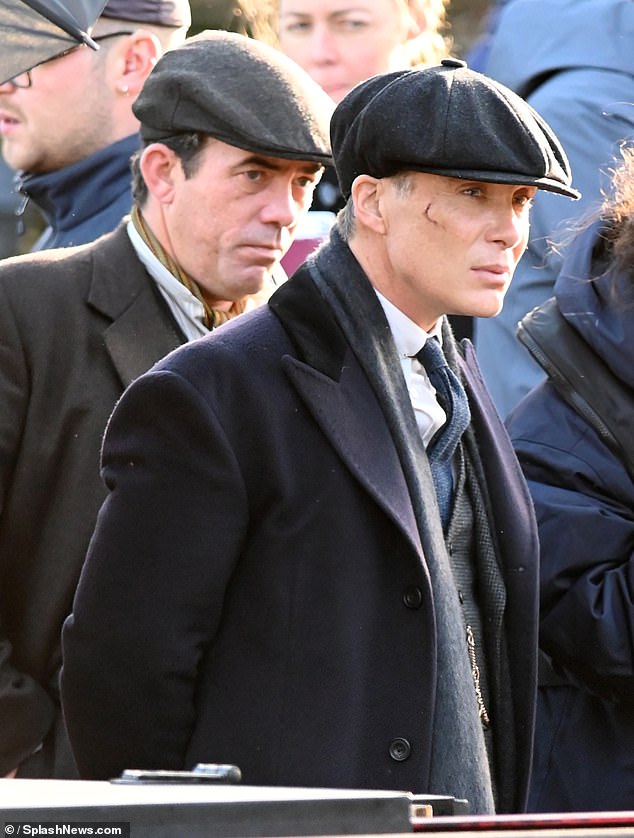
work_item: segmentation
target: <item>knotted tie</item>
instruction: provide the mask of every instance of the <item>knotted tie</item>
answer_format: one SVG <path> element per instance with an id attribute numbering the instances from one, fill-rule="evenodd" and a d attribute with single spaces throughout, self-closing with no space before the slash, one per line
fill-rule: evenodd
<path id="1" fill-rule="evenodd" d="M 416 357 L 425 368 L 430 381 L 436 392 L 437 398 L 447 417 L 445 424 L 437 431 L 427 447 L 427 451 L 444 529 L 446 531 L 450 516 L 453 486 L 452 459 L 459 441 L 470 421 L 470 411 L 466 394 L 462 384 L 448 365 L 440 344 L 436 338 L 429 338 Z"/>

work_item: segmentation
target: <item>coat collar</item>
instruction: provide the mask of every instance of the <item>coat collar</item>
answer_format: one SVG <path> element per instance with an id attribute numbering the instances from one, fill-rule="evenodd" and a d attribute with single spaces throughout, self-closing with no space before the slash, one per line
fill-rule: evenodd
<path id="1" fill-rule="evenodd" d="M 107 216 L 108 224 L 100 227 L 99 232 L 114 229 L 121 213 L 120 208 L 124 203 L 128 212 L 131 204 L 130 158 L 139 147 L 140 139 L 139 134 L 133 134 L 114 143 L 75 163 L 53 172 L 34 174 L 23 173 L 17 180 L 18 191 L 36 203 L 50 228 L 46 233 L 46 247 L 82 243 L 96 238 L 97 220 Z M 80 231 L 87 229 L 90 224 L 94 230 L 90 239 L 81 237 Z"/>
<path id="2" fill-rule="evenodd" d="M 375 394 L 333 316 L 332 311 L 315 286 L 306 268 L 300 268 L 289 281 L 276 292 L 268 305 L 280 321 L 297 352 L 294 357 L 287 356 L 284 361 L 286 373 L 335 449 L 359 481 L 404 532 L 420 555 L 422 549 L 411 501 L 397 451 Z"/>
<path id="3" fill-rule="evenodd" d="M 340 381 L 345 356 L 349 349 L 348 344 L 336 321 L 330 308 L 313 283 L 308 269 L 304 265 L 294 274 L 293 279 L 280 287 L 270 299 L 269 306 L 281 322 L 294 345 L 300 358 L 307 364 L 335 381 Z"/>
<path id="4" fill-rule="evenodd" d="M 133 249 L 123 223 L 115 232 L 96 243 L 93 250 L 93 273 L 87 300 L 88 305 L 108 319 L 103 334 L 105 345 L 124 386 L 146 371 L 157 361 L 184 342 L 184 338 L 172 320 L 158 291 Z"/>

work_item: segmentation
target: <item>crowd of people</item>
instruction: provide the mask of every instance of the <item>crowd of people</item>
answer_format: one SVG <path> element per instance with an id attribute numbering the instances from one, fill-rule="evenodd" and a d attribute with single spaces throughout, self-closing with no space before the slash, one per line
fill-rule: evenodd
<path id="1" fill-rule="evenodd" d="M 481 38 L 465 62 L 451 41 L 449 0 L 277 0 L 223 4 L 223 24 L 192 35 L 188 0 L 109 0 L 90 31 L 93 44 L 80 44 L 0 83 L 0 147 L 22 201 L 35 205 L 45 222 L 32 252 L 0 260 L 0 777 L 108 779 L 129 768 L 187 769 L 199 762 L 235 763 L 248 784 L 397 789 L 466 799 L 473 814 L 630 809 L 633 793 L 634 693 L 634 438 L 629 428 L 634 399 L 629 327 L 634 309 L 634 5 L 631 0 L 503 0 L 492 2 Z M 311 253 L 290 260 L 315 212 L 327 220 Z"/>

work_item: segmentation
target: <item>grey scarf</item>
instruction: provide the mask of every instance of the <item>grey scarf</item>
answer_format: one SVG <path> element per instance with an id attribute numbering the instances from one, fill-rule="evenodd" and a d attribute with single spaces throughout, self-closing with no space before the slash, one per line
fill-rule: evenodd
<path id="1" fill-rule="evenodd" d="M 342 241 L 335 226 L 327 246 L 319 250 L 309 264 L 313 281 L 333 310 L 338 323 L 369 380 L 381 405 L 397 449 L 409 489 L 434 595 L 437 631 L 437 675 L 433 742 L 428 793 L 447 794 L 468 800 L 473 813 L 494 813 L 494 804 L 489 765 L 468 656 L 460 605 L 447 554 L 429 463 L 418 429 L 391 332 L 378 299 L 369 281 L 349 249 Z M 450 330 L 446 326 L 443 345 L 455 346 Z"/>

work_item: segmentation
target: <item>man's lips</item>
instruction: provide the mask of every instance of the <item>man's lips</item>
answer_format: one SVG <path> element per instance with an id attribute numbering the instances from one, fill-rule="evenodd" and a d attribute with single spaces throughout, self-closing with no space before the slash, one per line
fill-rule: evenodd
<path id="1" fill-rule="evenodd" d="M 248 243 L 242 245 L 244 249 L 248 250 L 251 255 L 265 261 L 276 261 L 280 259 L 283 253 L 283 248 L 278 244 Z"/>
<path id="2" fill-rule="evenodd" d="M 6 131 L 10 131 L 12 127 L 19 124 L 19 121 L 16 117 L 5 111 L 0 111 L 0 132 L 5 133 Z"/>
<path id="3" fill-rule="evenodd" d="M 505 277 L 510 275 L 510 270 L 509 266 L 505 264 L 501 265 L 496 263 L 497 264 L 477 265 L 472 268 L 475 272 L 489 274 L 501 277 Z"/>

